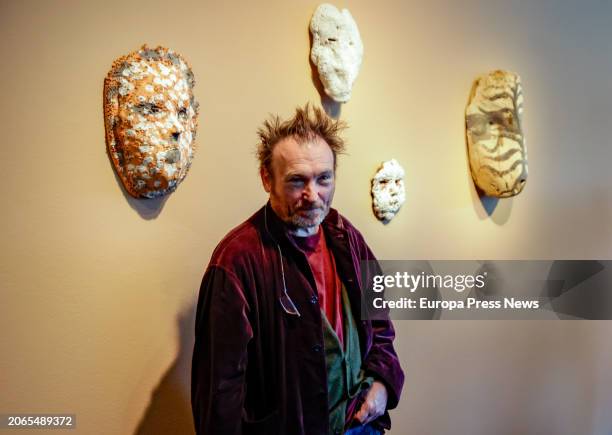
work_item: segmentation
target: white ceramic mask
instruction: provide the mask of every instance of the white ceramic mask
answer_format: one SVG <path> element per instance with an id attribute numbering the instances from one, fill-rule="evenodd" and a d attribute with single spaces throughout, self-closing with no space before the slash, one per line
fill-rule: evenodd
<path id="1" fill-rule="evenodd" d="M 392 159 L 383 163 L 373 178 L 371 191 L 373 202 L 372 201 L 373 210 L 377 218 L 386 224 L 393 219 L 398 212 L 405 201 L 405 195 L 404 178 L 405 174 L 403 169 L 395 159 Z"/>
<path id="2" fill-rule="evenodd" d="M 348 10 L 344 9 L 340 11 L 331 4 L 321 4 L 316 10 L 310 22 L 310 29 L 312 36 L 311 60 L 317 67 L 320 79 L 324 87 L 325 93 L 337 102 L 344 103 L 350 100 L 353 84 L 359 72 L 363 55 L 363 46 L 357 26 Z"/>

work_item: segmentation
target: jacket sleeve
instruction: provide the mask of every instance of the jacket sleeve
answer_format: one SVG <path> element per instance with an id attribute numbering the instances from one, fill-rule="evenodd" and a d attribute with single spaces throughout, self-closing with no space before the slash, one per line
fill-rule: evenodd
<path id="1" fill-rule="evenodd" d="M 233 273 L 219 266 L 210 266 L 205 273 L 200 289 L 196 315 L 194 352 L 192 362 L 191 401 L 196 433 L 204 435 L 240 435 L 242 431 L 242 413 L 245 396 L 245 377 L 247 362 L 247 344 L 254 334 L 248 318 L 248 305 L 240 282 Z"/>
<path id="2" fill-rule="evenodd" d="M 393 409 L 397 406 L 402 391 L 404 380 L 404 374 L 399 362 L 399 359 L 394 348 L 393 343 L 395 336 L 395 331 L 387 312 L 382 320 L 379 318 L 371 320 L 372 330 L 372 345 L 363 363 L 363 367 L 366 373 L 385 384 L 388 393 L 387 410 Z M 368 267 L 364 274 L 368 275 L 366 279 L 370 279 L 370 274 L 381 274 L 382 272 L 373 253 L 365 242 L 360 234 L 358 234 L 361 241 L 361 261 L 367 261 Z"/>

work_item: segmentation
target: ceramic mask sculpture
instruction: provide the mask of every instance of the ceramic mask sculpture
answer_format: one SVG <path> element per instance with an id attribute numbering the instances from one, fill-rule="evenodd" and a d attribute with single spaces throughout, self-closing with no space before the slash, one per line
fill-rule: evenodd
<path id="1" fill-rule="evenodd" d="M 146 46 L 116 60 L 106 78 L 104 86 L 104 111 L 107 148 L 113 164 L 126 190 L 133 196 L 139 198 L 156 198 L 174 191 L 187 174 L 192 161 L 195 149 L 194 142 L 197 125 L 198 105 L 193 96 L 194 79 L 191 69 L 182 57 L 171 50 L 161 47 L 151 49 Z"/>
<path id="2" fill-rule="evenodd" d="M 405 176 L 404 170 L 394 158 L 383 163 L 373 178 L 371 192 L 373 200 L 373 210 L 377 218 L 386 224 L 391 221 L 405 202 L 404 176 Z"/>
<path id="3" fill-rule="evenodd" d="M 485 195 L 502 198 L 517 195 L 522 191 L 527 179 L 527 153 L 522 127 L 523 100 L 520 76 L 513 73 L 498 70 L 478 78 L 474 85 L 466 111 L 466 130 L 469 159 L 472 177 L 476 185 Z"/>
<path id="4" fill-rule="evenodd" d="M 324 87 L 325 93 L 335 101 L 341 103 L 349 101 L 353 84 L 359 72 L 363 55 L 363 47 L 357 26 L 348 10 L 344 9 L 340 11 L 331 4 L 321 4 L 316 10 L 310 22 L 310 29 L 312 36 L 311 60 L 317 67 L 320 79 Z"/>

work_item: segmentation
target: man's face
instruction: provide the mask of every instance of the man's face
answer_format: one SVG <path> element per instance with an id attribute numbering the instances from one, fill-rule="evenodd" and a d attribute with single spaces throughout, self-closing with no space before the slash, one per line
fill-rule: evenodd
<path id="1" fill-rule="evenodd" d="M 180 68 L 170 62 L 140 60 L 131 62 L 124 70 L 119 91 L 117 121 L 114 132 L 117 152 L 121 153 L 122 177 L 130 193 L 134 192 L 139 196 L 151 198 L 161 196 L 175 189 L 186 175 L 193 158 L 192 142 L 195 135 L 196 121 L 196 110 L 193 106 L 192 92 L 187 78 Z"/>
<path id="2" fill-rule="evenodd" d="M 279 141 L 273 149 L 271 163 L 272 174 L 262 168 L 261 175 L 265 190 L 270 194 L 270 202 L 275 213 L 299 235 L 306 235 L 314 233 L 329 211 L 333 197 L 335 186 L 334 155 L 330 147 L 325 141 L 318 137 L 300 144 L 292 137 Z"/>

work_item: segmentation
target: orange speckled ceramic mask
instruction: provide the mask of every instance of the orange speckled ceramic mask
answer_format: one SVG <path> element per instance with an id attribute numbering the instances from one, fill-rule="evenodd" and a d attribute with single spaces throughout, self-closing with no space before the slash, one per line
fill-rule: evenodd
<path id="1" fill-rule="evenodd" d="M 133 196 L 139 198 L 156 198 L 172 192 L 185 177 L 191 165 L 195 149 L 194 142 L 197 125 L 198 105 L 193 96 L 194 79 L 192 71 L 182 57 L 172 51 L 162 47 L 151 49 L 144 45 L 141 49 L 116 60 L 106 78 L 104 88 L 104 108 L 107 148 L 115 168 L 126 190 Z"/>

